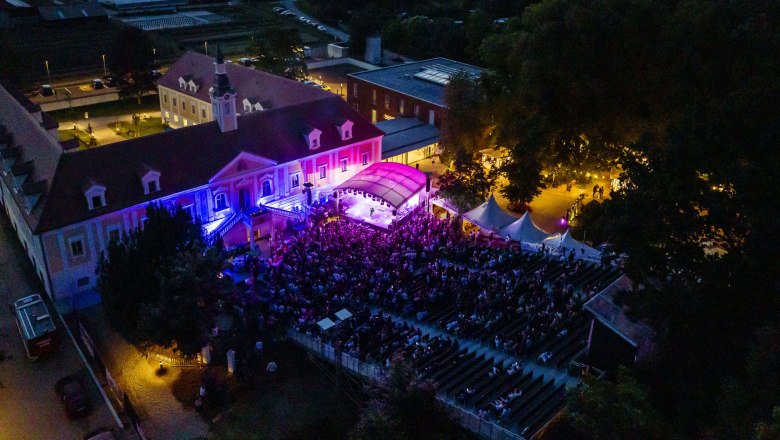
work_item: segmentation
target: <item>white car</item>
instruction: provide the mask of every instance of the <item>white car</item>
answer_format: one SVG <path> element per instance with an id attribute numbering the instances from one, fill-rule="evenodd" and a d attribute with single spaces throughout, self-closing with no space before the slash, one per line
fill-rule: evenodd
<path id="1" fill-rule="evenodd" d="M 293 12 L 289 10 L 285 10 L 282 14 L 284 16 L 294 16 L 297 15 Z"/>
<path id="2" fill-rule="evenodd" d="M 272 12 L 279 13 L 285 9 L 282 7 L 275 7 L 271 10 L 274 11 Z"/>
<path id="3" fill-rule="evenodd" d="M 298 19 L 303 22 L 305 22 L 309 19 L 304 16 L 299 16 L 299 18 Z"/>
<path id="4" fill-rule="evenodd" d="M 323 31 L 327 31 L 327 28 L 326 27 L 322 25 L 318 25 L 317 28 L 318 30 Z"/>

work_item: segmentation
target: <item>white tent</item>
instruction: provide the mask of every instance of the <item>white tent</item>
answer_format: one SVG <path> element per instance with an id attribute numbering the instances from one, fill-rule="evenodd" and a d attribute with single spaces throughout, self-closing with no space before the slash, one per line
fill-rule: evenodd
<path id="1" fill-rule="evenodd" d="M 510 236 L 509 239 L 525 243 L 534 243 L 539 244 L 551 235 L 544 231 L 534 224 L 527 210 L 520 219 L 517 220 L 501 229 L 498 234 L 502 237 Z"/>
<path id="2" fill-rule="evenodd" d="M 601 253 L 595 249 L 580 242 L 572 238 L 569 229 L 563 234 L 555 234 L 543 240 L 543 244 L 553 253 L 566 256 L 574 249 L 576 259 L 600 260 Z"/>
<path id="3" fill-rule="evenodd" d="M 497 203 L 492 193 L 488 200 L 476 208 L 463 214 L 464 218 L 483 229 L 490 231 L 497 231 L 518 219 L 502 209 Z"/>

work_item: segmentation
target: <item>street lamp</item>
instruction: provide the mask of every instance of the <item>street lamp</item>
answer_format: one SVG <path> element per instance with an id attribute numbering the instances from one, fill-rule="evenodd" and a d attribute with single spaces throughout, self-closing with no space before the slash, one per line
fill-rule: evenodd
<path id="1" fill-rule="evenodd" d="M 157 64 L 156 63 L 156 48 L 153 47 L 152 49 L 153 55 L 153 63 L 156 69 Z"/>
<path id="2" fill-rule="evenodd" d="M 339 88 L 339 95 L 342 96 L 343 96 L 342 91 L 343 87 L 343 83 L 340 83 Z"/>
<path id="3" fill-rule="evenodd" d="M 47 74 L 48 81 L 49 85 L 51 85 L 51 81 L 49 67 L 48 60 L 45 60 L 45 66 Z"/>
<path id="4" fill-rule="evenodd" d="M 208 42 L 206 41 L 204 41 L 204 46 L 206 55 L 208 55 Z"/>
<path id="5" fill-rule="evenodd" d="M 106 61 L 106 56 L 105 54 L 101 54 L 102 58 L 104 71 L 104 76 L 107 76 Z"/>

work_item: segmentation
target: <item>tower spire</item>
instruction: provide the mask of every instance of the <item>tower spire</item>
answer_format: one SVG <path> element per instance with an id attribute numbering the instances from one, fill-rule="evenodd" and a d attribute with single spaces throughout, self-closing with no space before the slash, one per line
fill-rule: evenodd
<path id="1" fill-rule="evenodd" d="M 219 124 L 221 131 L 224 132 L 235 130 L 237 127 L 236 102 L 236 92 L 231 86 L 228 78 L 224 61 L 224 56 L 218 44 L 215 62 L 215 79 L 214 86 L 211 91 L 212 113 Z"/>

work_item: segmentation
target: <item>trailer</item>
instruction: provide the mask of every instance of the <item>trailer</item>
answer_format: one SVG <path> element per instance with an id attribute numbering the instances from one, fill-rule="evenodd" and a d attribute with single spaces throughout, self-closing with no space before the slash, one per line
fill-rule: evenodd
<path id="1" fill-rule="evenodd" d="M 52 317 L 49 312 L 43 299 L 40 294 L 33 294 L 14 301 L 12 305 L 12 310 L 15 316 L 17 325 L 25 347 L 27 354 L 30 359 L 35 359 L 49 352 L 56 350 L 60 345 L 60 340 L 56 331 L 56 326 Z"/>

